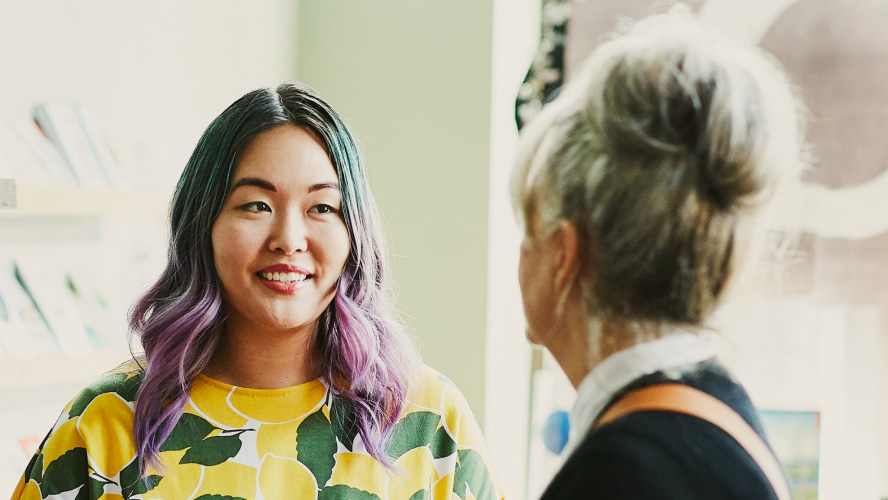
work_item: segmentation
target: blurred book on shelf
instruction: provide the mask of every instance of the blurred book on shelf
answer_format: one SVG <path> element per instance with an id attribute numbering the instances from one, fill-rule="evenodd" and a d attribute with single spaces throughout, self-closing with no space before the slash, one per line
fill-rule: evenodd
<path id="1" fill-rule="evenodd" d="M 101 116 L 93 109 L 87 106 L 79 105 L 75 109 L 81 125 L 108 182 L 109 186 L 116 188 L 133 188 L 132 180 L 125 170 L 120 158 L 112 147 L 112 143 L 106 133 L 106 129 Z"/>
<path id="2" fill-rule="evenodd" d="M 67 187 L 78 185 L 77 180 L 67 162 L 58 149 L 45 135 L 33 119 L 21 119 L 15 121 L 12 126 L 16 134 L 41 165 L 48 179 L 48 184 Z"/>
<path id="3" fill-rule="evenodd" d="M 119 347 L 124 344 L 125 324 L 120 323 L 124 318 L 115 318 L 115 312 L 110 305 L 109 297 L 97 284 L 95 279 L 81 269 L 68 269 L 64 274 L 67 289 L 82 320 L 87 334 L 93 346 L 97 348 Z"/>
<path id="4" fill-rule="evenodd" d="M 43 103 L 34 107 L 34 118 L 45 135 L 61 152 L 81 186 L 91 189 L 99 189 L 108 187 L 109 183 L 98 158 L 80 121 L 75 106 L 63 103 Z"/>
<path id="5" fill-rule="evenodd" d="M 50 329 L 64 354 L 71 356 L 87 354 L 93 347 L 86 328 L 62 273 L 50 263 L 42 259 L 32 259 L 25 257 L 20 257 L 14 262 L 16 277 L 36 305 L 43 319 Z"/>
<path id="6" fill-rule="evenodd" d="M 15 178 L 22 187 L 70 187 L 77 186 L 89 189 L 128 189 L 133 187 L 132 176 L 116 150 L 99 113 L 87 106 L 56 102 L 38 104 L 34 107 L 33 116 L 14 119 L 0 123 L 0 178 Z"/>
<path id="7" fill-rule="evenodd" d="M 59 345 L 34 302 L 16 277 L 14 265 L 11 261 L 0 262 L 0 296 L 7 312 L 5 321 L 0 322 L 0 342 L 5 356 L 12 359 L 29 360 L 36 357 L 57 354 L 61 351 Z"/>
<path id="8" fill-rule="evenodd" d="M 16 179 L 17 183 L 22 186 L 45 187 L 54 184 L 53 180 L 27 145 L 17 133 L 10 123 L 0 123 L 0 177 Z"/>
<path id="9" fill-rule="evenodd" d="M 125 313 L 114 307 L 98 278 L 87 270 L 72 263 L 53 263 L 30 256 L 10 256 L 0 257 L 0 358 L 27 360 L 60 354 L 77 356 L 103 349 L 118 349 L 126 345 Z"/>

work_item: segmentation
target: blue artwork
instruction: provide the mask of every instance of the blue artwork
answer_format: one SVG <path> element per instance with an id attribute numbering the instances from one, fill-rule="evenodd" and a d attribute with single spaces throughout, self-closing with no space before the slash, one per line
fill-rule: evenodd
<path id="1" fill-rule="evenodd" d="M 818 496 L 820 442 L 820 413 L 800 411 L 760 411 L 759 413 L 768 438 L 789 480 L 793 500 L 816 500 Z"/>

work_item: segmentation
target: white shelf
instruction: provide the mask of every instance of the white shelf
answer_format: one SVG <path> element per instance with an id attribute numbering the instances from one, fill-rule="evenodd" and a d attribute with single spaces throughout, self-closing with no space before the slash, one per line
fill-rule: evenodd
<path id="1" fill-rule="evenodd" d="M 37 188 L 17 186 L 15 190 L 16 205 L 13 209 L 4 208 L 0 209 L 0 218 L 27 216 L 54 216 L 58 217 L 79 216 L 127 215 L 166 215 L 171 194 L 162 190 L 116 190 L 112 189 L 90 190 L 79 188 Z"/>

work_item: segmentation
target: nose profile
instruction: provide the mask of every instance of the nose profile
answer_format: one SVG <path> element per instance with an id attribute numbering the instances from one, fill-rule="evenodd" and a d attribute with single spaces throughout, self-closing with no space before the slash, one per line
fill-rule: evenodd
<path id="1" fill-rule="evenodd" d="M 272 227 L 271 233 L 269 236 L 269 249 L 274 252 L 286 254 L 287 255 L 306 250 L 308 241 L 307 236 L 308 228 L 304 219 L 301 214 L 285 214 L 278 217 Z"/>

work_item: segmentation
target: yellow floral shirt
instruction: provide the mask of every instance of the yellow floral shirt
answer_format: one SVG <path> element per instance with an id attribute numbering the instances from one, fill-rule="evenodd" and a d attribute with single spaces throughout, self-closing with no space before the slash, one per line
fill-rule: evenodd
<path id="1" fill-rule="evenodd" d="M 148 469 L 147 482 L 139 479 L 133 439 L 134 401 L 142 376 L 136 372 L 107 375 L 80 393 L 66 408 L 28 466 L 12 499 L 92 500 L 131 499 L 208 500 L 344 499 L 349 500 L 497 500 L 503 498 L 478 426 L 464 398 L 452 383 L 430 368 L 420 367 L 412 379 L 405 411 L 398 422 L 387 451 L 395 460 L 395 470 L 389 471 L 368 454 L 342 403 L 318 380 L 289 388 L 274 390 L 249 389 L 228 385 L 201 375 L 194 380 L 186 411 L 160 450 L 162 466 Z"/>

